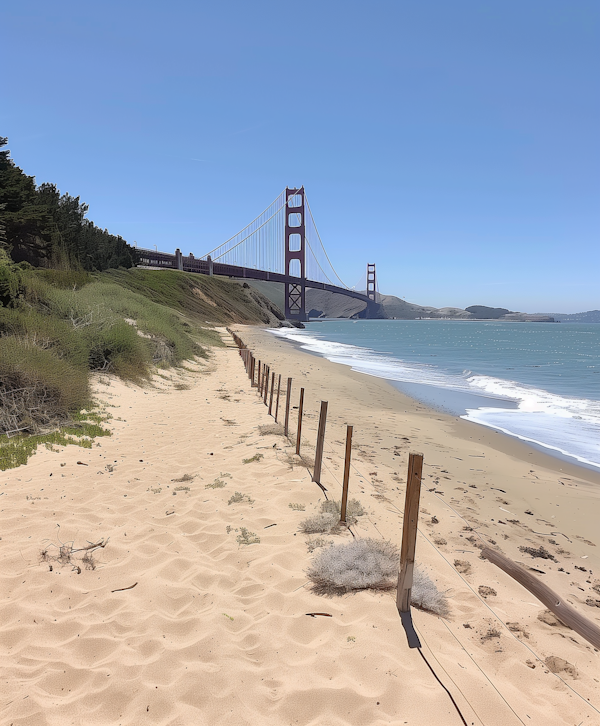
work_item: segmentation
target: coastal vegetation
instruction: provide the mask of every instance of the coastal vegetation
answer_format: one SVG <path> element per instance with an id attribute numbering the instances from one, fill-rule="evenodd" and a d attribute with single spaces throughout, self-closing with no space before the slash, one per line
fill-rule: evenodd
<path id="1" fill-rule="evenodd" d="M 134 263 L 133 250 L 123 238 L 100 228 L 86 217 L 89 208 L 87 204 L 67 193 L 61 194 L 54 183 L 44 183 L 37 186 L 34 177 L 26 175 L 12 160 L 7 145 L 9 139 L 0 136 L 0 246 L 4 243 L 10 247 L 11 258 L 17 263 L 24 262 L 37 267 L 50 267 L 64 269 L 77 268 L 90 271 L 121 267 L 130 268 Z"/>
<path id="2" fill-rule="evenodd" d="M 49 446 L 68 443 L 91 444 L 92 437 L 105 433 L 98 422 L 81 416 L 82 410 L 92 410 L 91 373 L 113 374 L 125 380 L 141 383 L 148 382 L 157 368 L 177 366 L 196 356 L 206 358 L 208 347 L 223 344 L 214 326 L 236 322 L 269 324 L 272 320 L 271 304 L 250 288 L 222 279 L 168 270 L 134 269 L 134 250 L 121 238 L 98 228 L 85 217 L 88 207 L 76 197 L 60 193 L 52 183 L 36 186 L 35 181 L 15 165 L 7 150 L 0 150 L 0 469 L 23 464 L 41 442 Z M 6 146 L 7 140 L 0 136 L 0 149 Z"/>

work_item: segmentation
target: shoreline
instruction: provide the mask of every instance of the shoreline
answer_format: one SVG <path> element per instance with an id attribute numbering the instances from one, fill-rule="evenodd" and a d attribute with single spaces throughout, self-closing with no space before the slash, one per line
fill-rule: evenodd
<path id="1" fill-rule="evenodd" d="M 484 393 L 455 390 L 414 382 L 397 381 L 362 371 L 356 371 L 348 364 L 335 363 L 351 370 L 355 373 L 383 381 L 407 398 L 428 408 L 432 414 L 443 414 L 465 422 L 474 423 L 476 427 L 495 433 L 526 446 L 530 450 L 525 455 L 519 446 L 520 456 L 538 454 L 547 456 L 561 463 L 572 475 L 577 476 L 577 469 L 582 469 L 596 475 L 595 479 L 600 486 L 600 465 L 577 457 L 558 448 L 492 424 L 488 424 L 468 418 L 469 409 L 476 412 L 480 409 L 484 411 L 489 407 L 496 409 L 516 409 L 518 406 L 515 400 L 499 398 Z M 301 341 L 271 331 L 274 337 L 285 341 L 295 349 L 309 355 L 331 362 L 324 354 L 304 347 Z M 551 463 L 543 461 L 540 465 L 552 467 Z M 266 331 L 271 329 L 262 328 Z"/>
<path id="2" fill-rule="evenodd" d="M 280 341 L 291 348 L 299 354 L 318 359 L 338 368 L 342 375 L 346 372 L 354 376 L 367 378 L 371 381 L 377 381 L 400 397 L 398 405 L 417 406 L 428 411 L 430 416 L 439 418 L 443 417 L 456 428 L 457 434 L 464 439 L 476 439 L 506 455 L 513 456 L 519 459 L 573 478 L 590 479 L 591 483 L 600 487 L 600 471 L 597 467 L 579 462 L 573 457 L 550 453 L 544 447 L 522 439 L 517 436 L 476 422 L 470 421 L 450 412 L 438 409 L 401 390 L 394 381 L 352 370 L 350 366 L 333 362 L 317 352 L 304 349 L 300 342 L 273 333 L 267 328 L 259 328 L 235 326 L 241 330 L 263 330 L 268 339 Z M 482 395 L 481 400 L 496 400 Z"/>

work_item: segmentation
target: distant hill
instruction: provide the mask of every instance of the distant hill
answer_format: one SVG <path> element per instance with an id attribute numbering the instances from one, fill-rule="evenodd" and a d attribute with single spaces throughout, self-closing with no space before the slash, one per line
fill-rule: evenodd
<path id="1" fill-rule="evenodd" d="M 382 317 L 386 319 L 414 320 L 419 319 L 488 320 L 527 322 L 554 322 L 554 316 L 543 314 L 531 314 L 511 311 L 504 308 L 494 308 L 478 305 L 463 309 L 455 307 L 438 308 L 411 303 L 391 295 L 380 295 L 381 311 Z M 306 307 L 310 318 L 359 318 L 363 316 L 366 306 L 365 302 L 340 294 L 307 288 L 306 293 Z M 281 309 L 285 308 L 283 283 L 244 280 L 238 282 L 245 282 L 259 291 Z"/>
<path id="2" fill-rule="evenodd" d="M 573 314 L 551 313 L 552 317 L 557 321 L 563 323 L 573 322 L 582 323 L 600 323 L 600 310 L 595 310 Z"/>

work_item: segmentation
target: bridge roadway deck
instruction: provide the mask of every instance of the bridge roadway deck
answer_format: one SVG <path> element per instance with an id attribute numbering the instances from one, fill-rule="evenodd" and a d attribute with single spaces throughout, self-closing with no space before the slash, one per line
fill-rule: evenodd
<path id="1" fill-rule="evenodd" d="M 248 279 L 252 279 L 282 283 L 300 283 L 307 287 L 345 295 L 369 303 L 374 302 L 365 295 L 356 291 L 334 285 L 286 275 L 285 274 L 266 271 L 245 267 L 212 262 L 214 275 Z M 163 269 L 178 269 L 176 255 L 144 249 L 136 248 L 138 265 L 156 267 Z M 209 261 L 199 259 L 192 256 L 182 256 L 183 271 L 209 275 Z"/>

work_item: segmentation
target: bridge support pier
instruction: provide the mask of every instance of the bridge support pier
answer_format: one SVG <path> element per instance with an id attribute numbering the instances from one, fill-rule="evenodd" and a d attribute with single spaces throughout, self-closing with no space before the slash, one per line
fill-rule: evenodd
<path id="1" fill-rule="evenodd" d="M 369 300 L 366 307 L 359 315 L 360 318 L 367 319 L 381 319 L 386 318 L 381 304 L 378 300 L 376 277 L 376 267 L 375 263 L 367 263 L 367 288 L 366 293 Z"/>
<path id="2" fill-rule="evenodd" d="M 306 277 L 305 264 L 305 198 L 304 187 L 298 188 L 286 188 L 285 249 L 285 272 L 286 276 L 298 277 L 298 281 L 285 281 L 285 316 L 287 320 L 307 321 L 305 298 L 306 287 L 305 282 Z"/>
<path id="3" fill-rule="evenodd" d="M 177 270 L 183 271 L 183 256 L 179 248 L 178 247 L 175 251 L 176 267 Z"/>

